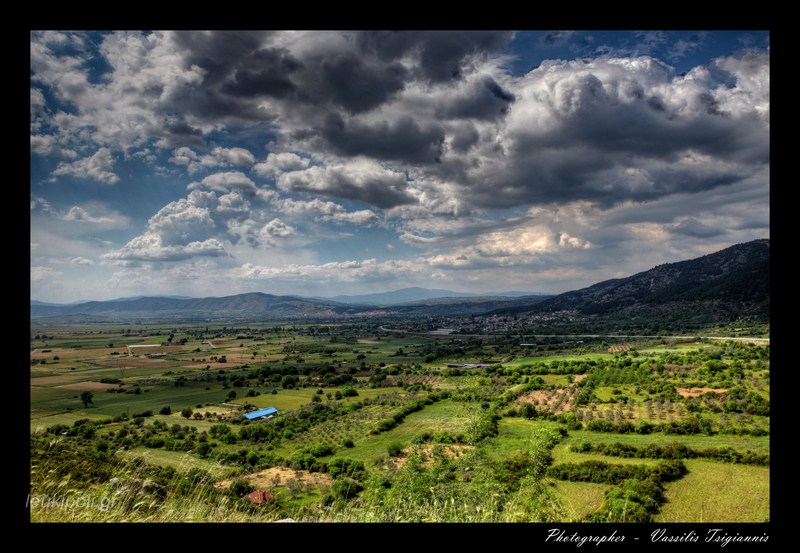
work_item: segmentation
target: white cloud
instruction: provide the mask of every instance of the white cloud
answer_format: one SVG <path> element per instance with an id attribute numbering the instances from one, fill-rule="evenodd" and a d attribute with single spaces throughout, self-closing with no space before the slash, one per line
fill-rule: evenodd
<path id="1" fill-rule="evenodd" d="M 200 256 L 217 257 L 227 255 L 224 246 L 220 241 L 213 238 L 201 241 L 193 241 L 185 244 L 167 245 L 162 242 L 162 237 L 152 232 L 148 232 L 131 240 L 120 250 L 102 255 L 102 259 L 110 261 L 178 261 Z"/>
<path id="2" fill-rule="evenodd" d="M 101 224 L 107 224 L 124 223 L 126 218 L 119 216 L 92 216 L 84 209 L 78 206 L 74 206 L 69 209 L 67 213 L 62 216 L 62 219 L 66 221 L 75 221 L 84 223 Z"/>
<path id="3" fill-rule="evenodd" d="M 228 192 L 232 190 L 237 190 L 252 196 L 258 194 L 260 190 L 251 179 L 239 171 L 233 172 L 225 172 L 212 174 L 204 178 L 199 182 L 192 182 L 186 187 L 191 190 L 196 190 L 205 189 L 220 192 Z"/>
<path id="4" fill-rule="evenodd" d="M 294 153 L 288 152 L 282 153 L 270 153 L 265 161 L 255 165 L 252 169 L 258 175 L 265 178 L 271 178 L 276 177 L 282 173 L 287 172 L 301 170 L 307 168 L 310 162 L 308 158 L 301 157 Z"/>
<path id="5" fill-rule="evenodd" d="M 288 192 L 303 192 L 327 195 L 347 199 L 360 200 L 381 208 L 386 208 L 415 202 L 415 198 L 408 191 L 409 185 L 405 173 L 386 168 L 372 160 L 362 158 L 349 161 L 342 164 L 332 164 L 325 167 L 314 166 L 304 170 L 285 173 L 278 178 L 277 185 L 279 189 Z"/>
<path id="6" fill-rule="evenodd" d="M 345 223 L 359 225 L 369 225 L 379 223 L 380 219 L 375 213 L 369 210 L 360 210 L 349 213 L 342 205 L 329 201 L 324 201 L 317 199 L 306 201 L 298 201 L 287 198 L 273 201 L 281 212 L 292 215 L 301 215 L 313 213 L 318 213 L 314 221 L 321 222 L 332 222 L 341 224 Z"/>
<path id="7" fill-rule="evenodd" d="M 258 234 L 258 240 L 261 246 L 270 247 L 275 245 L 279 239 L 284 239 L 296 233 L 295 229 L 285 223 L 278 218 L 274 218 L 262 227 Z"/>
<path id="8" fill-rule="evenodd" d="M 185 166 L 189 174 L 193 174 L 200 171 L 222 166 L 240 166 L 251 167 L 255 162 L 255 158 L 248 150 L 241 148 L 227 148 L 217 147 L 213 149 L 209 155 L 200 155 L 190 148 L 184 146 L 173 150 L 172 155 L 169 159 L 169 162 L 177 165 Z"/>
<path id="9" fill-rule="evenodd" d="M 68 263 L 76 265 L 94 265 L 94 262 L 84 257 L 77 256 L 66 259 Z"/>
<path id="10" fill-rule="evenodd" d="M 108 184 L 114 184 L 118 182 L 119 178 L 113 171 L 114 159 L 111 151 L 107 148 L 100 148 L 91 156 L 70 163 L 62 162 L 58 166 L 53 172 L 53 176 L 64 176 L 68 175 L 82 178 L 93 179 Z"/>
<path id="11" fill-rule="evenodd" d="M 39 266 L 32 266 L 30 270 L 30 278 L 32 282 L 39 282 L 49 280 L 64 274 L 49 267 Z"/>
<path id="12" fill-rule="evenodd" d="M 71 159 L 75 159 L 79 154 L 73 149 L 62 146 L 59 142 L 58 137 L 53 135 L 35 134 L 31 134 L 30 139 L 30 149 L 32 153 L 43 155 L 51 155 L 62 158 Z"/>
<path id="13" fill-rule="evenodd" d="M 217 147 L 212 150 L 211 154 L 219 160 L 221 164 L 233 165 L 250 167 L 254 165 L 255 159 L 252 153 L 245 149 L 236 147 L 234 148 L 227 148 Z"/>

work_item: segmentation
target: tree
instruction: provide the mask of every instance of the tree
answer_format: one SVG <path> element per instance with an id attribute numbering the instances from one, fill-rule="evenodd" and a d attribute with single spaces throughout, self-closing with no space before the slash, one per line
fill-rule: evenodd
<path id="1" fill-rule="evenodd" d="M 192 416 L 193 411 L 191 407 L 185 407 L 181 412 L 181 416 L 182 416 L 187 419 L 188 419 Z"/>
<path id="2" fill-rule="evenodd" d="M 81 394 L 80 398 L 85 408 L 88 408 L 88 405 L 93 403 L 93 393 L 89 391 L 85 391 Z"/>

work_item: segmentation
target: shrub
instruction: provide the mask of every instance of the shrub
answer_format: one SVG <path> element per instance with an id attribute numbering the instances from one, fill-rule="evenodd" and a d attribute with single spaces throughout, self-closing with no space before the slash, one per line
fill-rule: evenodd
<path id="1" fill-rule="evenodd" d="M 363 488 L 359 483 L 351 479 L 342 477 L 337 477 L 332 486 L 331 491 L 334 496 L 335 497 L 346 500 L 355 497 Z"/>
<path id="2" fill-rule="evenodd" d="M 253 491 L 254 487 L 245 479 L 237 479 L 230 485 L 229 492 L 233 495 L 237 497 L 242 497 L 247 494 Z"/>
<path id="3" fill-rule="evenodd" d="M 387 449 L 388 453 L 390 457 L 397 457 L 402 454 L 403 446 L 400 442 L 395 441 L 388 444 Z"/>

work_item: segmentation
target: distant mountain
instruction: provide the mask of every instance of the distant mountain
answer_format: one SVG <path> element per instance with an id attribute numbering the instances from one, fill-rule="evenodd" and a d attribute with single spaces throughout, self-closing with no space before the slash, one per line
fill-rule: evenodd
<path id="1" fill-rule="evenodd" d="M 82 304 L 87 302 L 89 300 L 82 300 L 71 302 L 67 304 L 52 303 L 46 302 L 42 302 L 34 300 L 31 300 L 30 303 L 32 305 L 44 306 L 57 307 L 70 306 Z"/>
<path id="2" fill-rule="evenodd" d="M 129 301 L 142 299 L 154 296 L 150 296 L 138 295 L 140 296 L 121 297 L 106 301 Z M 157 296 L 155 297 L 174 299 L 194 299 L 190 296 L 172 295 L 168 295 L 166 296 Z M 79 303 L 85 303 L 84 301 Z"/>
<path id="3" fill-rule="evenodd" d="M 770 298 L 770 243 L 768 238 L 732 246 L 721 251 L 690 260 L 660 265 L 652 269 L 624 278 L 604 281 L 580 290 L 568 292 L 534 303 L 521 302 L 511 308 L 501 308 L 496 314 L 536 315 L 546 313 L 569 312 L 577 316 L 614 318 L 620 320 L 643 319 L 702 324 L 712 322 L 726 322 L 741 319 L 769 320 Z"/>
<path id="4" fill-rule="evenodd" d="M 446 298 L 518 297 L 522 296 L 547 295 L 539 292 L 523 292 L 515 291 L 509 292 L 471 293 L 456 292 L 451 290 L 412 287 L 380 293 L 357 295 L 342 295 L 325 298 L 337 302 L 351 304 L 386 306 Z"/>
<path id="5" fill-rule="evenodd" d="M 641 332 L 669 328 L 686 329 L 733 321 L 769 321 L 770 301 L 770 240 L 755 240 L 695 259 L 661 265 L 629 277 L 605 281 L 586 288 L 553 296 L 512 292 L 483 295 L 422 288 L 409 288 L 378 294 L 324 298 L 308 298 L 257 293 L 205 298 L 149 297 L 125 298 L 109 301 L 93 301 L 72 305 L 55 305 L 31 300 L 30 313 L 33 322 L 197 322 L 201 321 L 248 322 L 267 320 L 320 320 L 371 315 L 380 316 L 447 316 L 496 315 L 532 317 L 531 325 L 566 324 L 562 329 L 589 331 L 600 328 L 626 328 Z"/>
<path id="6" fill-rule="evenodd" d="M 293 296 L 278 296 L 261 293 L 246 293 L 232 296 L 182 299 L 163 297 L 147 297 L 109 301 L 94 301 L 72 306 L 53 306 L 31 305 L 31 319 L 39 319 L 45 317 L 63 317 L 69 315 L 76 315 L 100 317 L 104 320 L 168 320 L 172 321 L 223 320 L 237 321 L 250 320 L 306 317 L 311 318 L 322 318 L 356 311 L 352 307 L 331 301 L 305 299 Z"/>

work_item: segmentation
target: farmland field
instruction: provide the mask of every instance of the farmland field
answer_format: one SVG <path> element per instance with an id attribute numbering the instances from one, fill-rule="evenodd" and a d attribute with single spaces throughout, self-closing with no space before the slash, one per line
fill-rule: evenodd
<path id="1" fill-rule="evenodd" d="M 660 344 L 655 340 L 609 345 L 597 340 L 562 346 L 544 343 L 539 354 L 504 338 L 463 341 L 459 337 L 392 334 L 367 324 L 329 326 L 264 324 L 245 328 L 156 325 L 145 330 L 98 326 L 39 328 L 31 343 L 30 383 L 32 454 L 48 467 L 59 458 L 46 448 L 63 448 L 63 467 L 81 466 L 88 479 L 142 473 L 168 491 L 162 515 L 169 519 L 190 495 L 188 484 L 171 484 L 187 477 L 203 483 L 203 501 L 214 503 L 229 497 L 228 520 L 414 520 L 459 521 L 459 503 L 466 509 L 463 520 L 576 522 L 612 516 L 607 494 L 619 493 L 622 475 L 641 479 L 665 466 L 666 456 L 680 452 L 683 473 L 661 484 L 663 499 L 649 515 L 651 522 L 757 522 L 769 519 L 769 347 L 723 342 Z M 245 494 L 254 488 L 270 494 L 269 506 L 255 512 Z M 248 422 L 243 413 L 274 406 L 278 414 L 267 420 Z M 129 355 L 127 345 L 155 344 L 152 354 Z M 208 520 L 209 511 L 201 510 L 191 519 Z M 492 360 L 475 369 L 462 365 Z M 439 510 L 440 501 L 449 501 L 452 508 Z M 56 485 L 44 478 L 37 486 Z"/>

